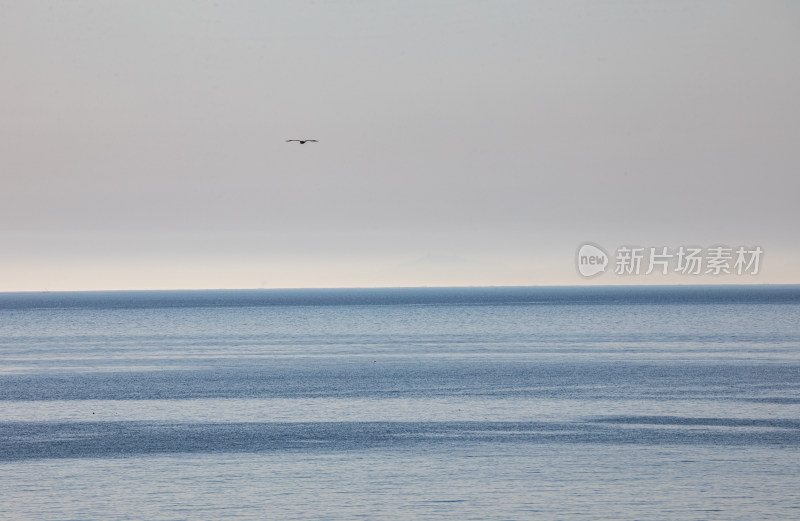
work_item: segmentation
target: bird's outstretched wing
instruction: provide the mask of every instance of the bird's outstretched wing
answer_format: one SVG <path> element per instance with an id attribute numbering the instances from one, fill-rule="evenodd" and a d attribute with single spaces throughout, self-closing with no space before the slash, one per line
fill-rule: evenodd
<path id="1" fill-rule="evenodd" d="M 318 142 L 318 140 L 314 139 L 289 139 L 285 141 L 288 142 L 298 142 L 301 144 L 303 144 L 307 142 Z"/>

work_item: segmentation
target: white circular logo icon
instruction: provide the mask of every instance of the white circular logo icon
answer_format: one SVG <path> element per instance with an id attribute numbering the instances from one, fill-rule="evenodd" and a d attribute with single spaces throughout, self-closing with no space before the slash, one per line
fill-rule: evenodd
<path id="1" fill-rule="evenodd" d="M 609 255 L 600 247 L 590 243 L 584 243 L 578 250 L 576 260 L 579 273 L 585 277 L 592 277 L 600 273 L 604 272 L 609 262 Z"/>

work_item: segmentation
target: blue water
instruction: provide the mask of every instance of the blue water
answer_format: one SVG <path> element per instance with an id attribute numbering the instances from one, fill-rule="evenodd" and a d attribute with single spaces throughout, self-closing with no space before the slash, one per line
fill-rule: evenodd
<path id="1" fill-rule="evenodd" d="M 800 286 L 694 287 L 630 288 L 502 288 L 203 291 L 0 294 L 0 519 L 26 520 L 207 519 L 616 519 L 799 519 L 800 508 Z"/>

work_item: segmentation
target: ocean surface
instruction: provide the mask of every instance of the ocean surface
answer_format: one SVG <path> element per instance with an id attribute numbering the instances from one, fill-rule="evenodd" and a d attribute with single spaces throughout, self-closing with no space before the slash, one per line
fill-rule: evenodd
<path id="1" fill-rule="evenodd" d="M 472 288 L 121 292 L 0 294 L 0 520 L 187 520 L 259 519 L 599 520 L 800 520 L 800 286 L 688 286 L 682 287 Z"/>

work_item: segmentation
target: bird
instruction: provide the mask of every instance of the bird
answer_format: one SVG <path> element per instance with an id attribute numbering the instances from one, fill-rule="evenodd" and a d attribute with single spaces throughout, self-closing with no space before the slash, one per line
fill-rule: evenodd
<path id="1" fill-rule="evenodd" d="M 288 142 L 299 142 L 299 144 L 304 144 L 308 142 L 319 142 L 315 139 L 289 139 L 285 141 Z"/>

